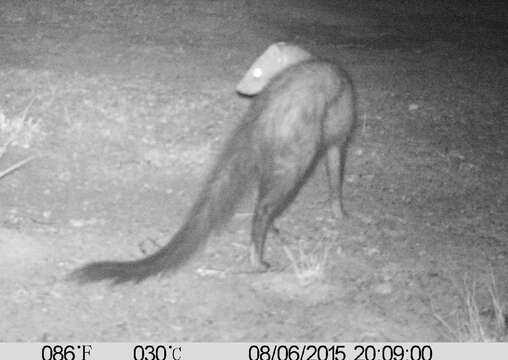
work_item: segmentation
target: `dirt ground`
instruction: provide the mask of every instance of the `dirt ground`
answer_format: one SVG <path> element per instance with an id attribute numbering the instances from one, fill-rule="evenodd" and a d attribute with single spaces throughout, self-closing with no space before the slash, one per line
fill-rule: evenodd
<path id="1" fill-rule="evenodd" d="M 0 171 L 27 157 L 36 156 L 30 163 L 0 178 L 0 341 L 506 341 L 508 311 L 508 67 L 507 9 L 500 2 L 474 1 L 465 6 L 460 1 L 296 1 L 72 0 L 7 1 L 0 4 L 0 135 L 4 152 L 0 160 Z M 327 188 L 322 165 L 278 223 L 280 235 L 268 238 L 267 259 L 272 265 L 271 271 L 259 275 L 240 271 L 247 261 L 252 197 L 246 199 L 228 227 L 209 239 L 208 247 L 187 266 L 172 276 L 152 278 L 137 285 L 112 286 L 102 283 L 82 286 L 64 279 L 71 270 L 93 259 L 137 259 L 168 241 L 181 223 L 226 135 L 239 122 L 250 101 L 235 94 L 234 86 L 253 61 L 271 42 L 294 41 L 317 55 L 342 64 L 352 75 L 359 96 L 358 127 L 348 156 L 345 190 L 349 219 L 336 221 L 327 205 Z"/>

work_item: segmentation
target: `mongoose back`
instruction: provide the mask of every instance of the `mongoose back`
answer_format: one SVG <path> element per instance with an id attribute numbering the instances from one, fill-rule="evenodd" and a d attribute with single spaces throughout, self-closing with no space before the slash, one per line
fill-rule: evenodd
<path id="1" fill-rule="evenodd" d="M 275 219 L 288 207 L 314 170 L 321 157 L 326 156 L 326 166 L 332 202 L 338 215 L 343 214 L 342 191 L 344 165 L 348 143 L 355 124 L 355 99 L 352 81 L 346 72 L 330 62 L 310 58 L 287 68 L 272 78 L 265 88 L 253 99 L 243 119 L 229 137 L 216 160 L 183 224 L 168 243 L 147 257 L 131 261 L 101 261 L 88 264 L 74 271 L 70 277 L 81 282 L 109 279 L 115 284 L 129 281 L 138 282 L 156 274 L 172 272 L 188 261 L 205 244 L 212 230 L 217 229 L 230 220 L 235 211 L 235 207 L 250 188 L 255 187 L 258 192 L 252 221 L 251 234 L 250 262 L 254 268 L 265 269 L 269 266 L 264 260 L 264 247 L 267 233 Z"/>

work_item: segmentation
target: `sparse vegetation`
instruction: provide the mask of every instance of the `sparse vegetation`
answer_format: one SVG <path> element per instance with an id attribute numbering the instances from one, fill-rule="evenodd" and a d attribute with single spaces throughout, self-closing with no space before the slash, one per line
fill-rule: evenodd
<path id="1" fill-rule="evenodd" d="M 297 242 L 297 251 L 292 251 L 288 245 L 283 245 L 283 249 L 291 263 L 294 272 L 299 282 L 303 287 L 317 281 L 322 280 L 324 277 L 330 247 L 322 242 L 319 242 L 315 244 L 311 244 L 312 248 L 308 250 L 305 249 L 305 244 L 309 244 L 301 240 Z"/>
<path id="2" fill-rule="evenodd" d="M 10 147 L 20 147 L 26 149 L 30 147 L 35 137 L 41 135 L 40 122 L 31 117 L 28 116 L 29 109 L 33 102 L 33 99 L 20 116 L 7 117 L 0 107 L 0 160 L 4 157 Z M 17 162 L 0 172 L 0 179 L 25 165 L 34 159 L 36 156 L 29 156 Z"/>
<path id="3" fill-rule="evenodd" d="M 434 312 L 434 315 L 447 331 L 453 341 L 466 342 L 480 342 L 507 341 L 508 324 L 506 323 L 507 315 L 504 299 L 501 299 L 498 290 L 494 273 L 491 271 L 484 282 L 480 283 L 469 275 L 465 275 L 461 282 L 461 286 L 456 286 L 460 302 L 450 320 L 446 320 L 440 315 Z"/>

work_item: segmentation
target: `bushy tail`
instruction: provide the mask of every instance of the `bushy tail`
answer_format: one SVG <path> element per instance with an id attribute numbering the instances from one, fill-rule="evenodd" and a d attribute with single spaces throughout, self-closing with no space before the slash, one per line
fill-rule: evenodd
<path id="1" fill-rule="evenodd" d="M 234 213 L 235 206 L 240 200 L 252 182 L 257 176 L 257 169 L 254 150 L 252 144 L 252 122 L 245 122 L 239 126 L 231 136 L 204 185 L 184 224 L 173 237 L 170 242 L 153 254 L 139 260 L 131 261 L 107 261 L 90 263 L 70 274 L 70 278 L 82 282 L 98 281 L 109 278 L 115 284 L 130 281 L 139 282 L 153 275 L 173 271 L 183 264 L 204 245 L 211 231 L 226 223 Z"/>

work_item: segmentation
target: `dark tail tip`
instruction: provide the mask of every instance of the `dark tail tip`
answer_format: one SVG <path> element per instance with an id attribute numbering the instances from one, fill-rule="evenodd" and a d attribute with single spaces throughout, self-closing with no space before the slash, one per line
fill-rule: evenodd
<path id="1" fill-rule="evenodd" d="M 137 283 L 143 280 L 149 276 L 144 274 L 133 274 L 127 271 L 128 267 L 128 263 L 118 262 L 94 262 L 86 265 L 70 273 L 65 279 L 69 281 L 74 281 L 80 284 L 103 281 L 104 280 L 110 280 L 112 285 L 116 285 L 128 282 L 132 282 Z"/>

